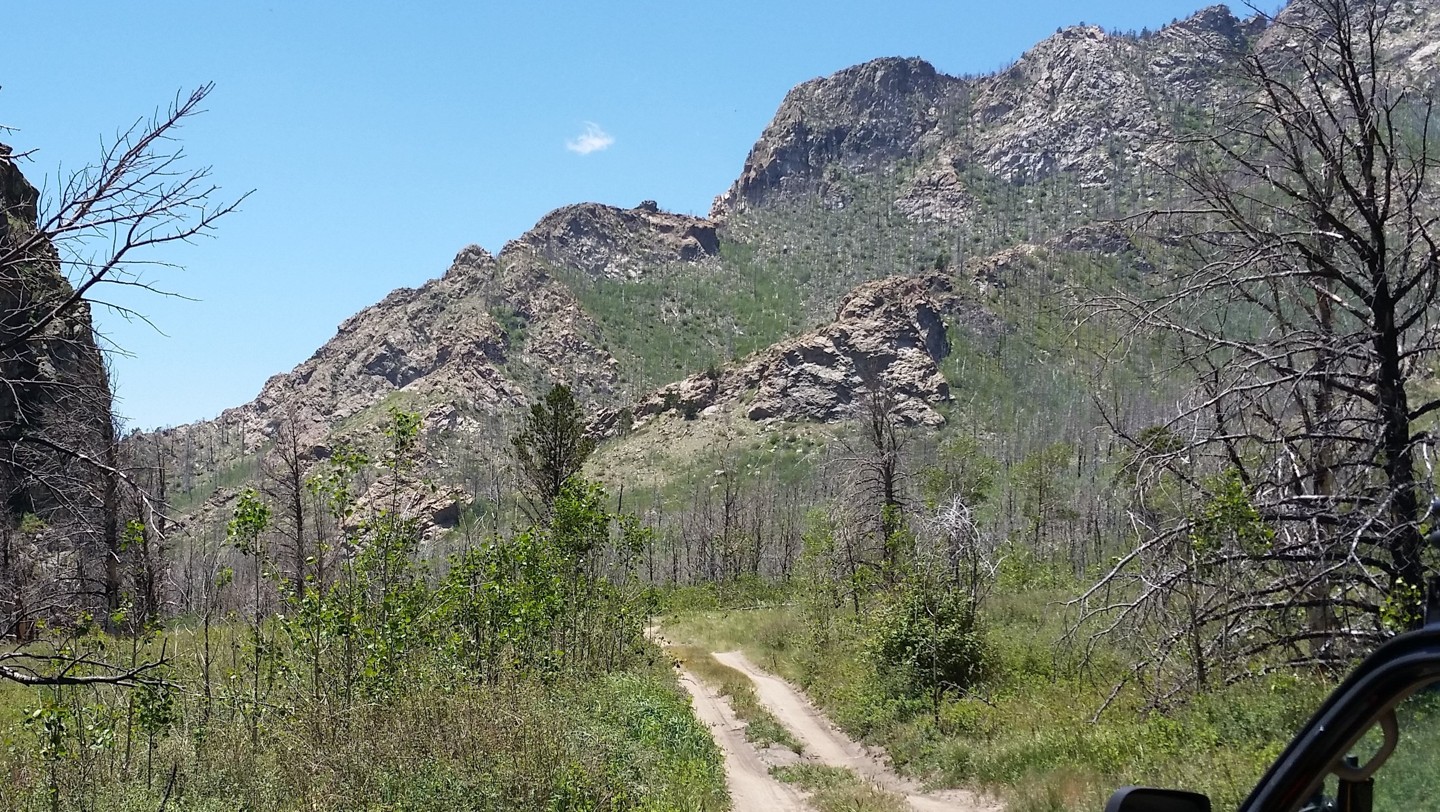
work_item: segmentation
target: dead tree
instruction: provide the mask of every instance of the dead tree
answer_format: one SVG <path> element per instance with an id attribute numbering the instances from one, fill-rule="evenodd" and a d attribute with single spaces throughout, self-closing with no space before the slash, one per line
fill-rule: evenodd
<path id="1" fill-rule="evenodd" d="M 1114 291 L 1094 301 L 1094 315 L 1116 319 L 1134 340 L 1159 341 L 1197 386 L 1168 421 L 1144 434 L 1116 416 L 1116 426 L 1144 457 L 1142 488 L 1165 482 L 1168 510 L 1135 516 L 1138 542 L 1079 602 L 1083 618 L 1098 624 L 1096 634 L 1121 630 L 1146 643 L 1147 663 L 1170 688 L 1237 680 L 1253 669 L 1293 663 L 1333 668 L 1394 632 L 1417 623 L 1425 571 L 1422 525 L 1433 493 L 1428 478 L 1417 475 L 1417 455 L 1429 438 L 1419 428 L 1440 403 L 1416 383 L 1432 371 L 1439 347 L 1433 320 L 1440 291 L 1430 98 L 1384 55 L 1390 0 L 1318 0 L 1289 7 L 1275 21 L 1274 45 L 1243 57 L 1241 84 L 1210 133 L 1180 143 L 1174 174 L 1189 198 L 1150 222 L 1168 235 L 1185 232 L 1182 257 L 1154 276 L 1146 292 Z"/>
<path id="2" fill-rule="evenodd" d="M 265 493 L 274 503 L 280 505 L 285 521 L 279 523 L 288 549 L 280 553 L 288 553 L 289 583 L 291 594 L 298 597 L 303 594 L 308 577 L 314 577 L 318 588 L 324 589 L 320 576 L 324 569 L 321 558 L 323 554 L 318 538 L 313 547 L 308 543 L 305 499 L 307 490 L 307 454 L 302 448 L 296 417 L 292 410 L 280 425 L 277 434 L 275 451 L 261 463 L 266 476 Z"/>
<path id="3" fill-rule="evenodd" d="M 43 199 L 21 175 L 15 163 L 25 156 L 0 148 L 0 153 L 0 324 L 0 455 L 8 512 L 16 522 L 30 515 L 31 524 L 49 534 L 38 542 L 71 558 L 70 574 L 46 573 L 56 590 L 24 608 L 29 615 L 119 608 L 122 588 L 121 545 L 125 505 L 133 495 L 149 533 L 159 529 L 155 505 L 140 482 L 120 465 L 105 358 L 90 318 L 92 304 L 144 319 L 142 315 L 102 298 L 105 291 L 121 287 L 156 291 L 141 270 L 156 263 L 152 250 L 211 233 L 217 220 L 235 209 L 238 202 L 221 202 L 206 169 L 189 169 L 174 137 L 186 118 L 196 114 L 212 87 L 205 84 L 151 119 L 139 120 L 103 149 L 99 160 L 62 181 L 51 199 Z M 33 656 L 24 649 L 5 655 L 0 677 L 28 684 L 138 681 L 147 669 L 110 669 L 99 661 Z"/>
<path id="4" fill-rule="evenodd" d="M 913 554 L 905 524 L 905 490 L 909 475 L 904 466 L 904 455 L 911 438 L 897 411 L 899 400 L 893 388 L 877 380 L 869 380 L 862 391 L 856 415 L 858 439 L 846 445 L 847 455 L 843 462 L 852 472 L 856 499 L 867 508 L 863 521 L 867 529 L 877 540 L 879 563 L 887 578 L 895 577 L 899 565 Z"/>

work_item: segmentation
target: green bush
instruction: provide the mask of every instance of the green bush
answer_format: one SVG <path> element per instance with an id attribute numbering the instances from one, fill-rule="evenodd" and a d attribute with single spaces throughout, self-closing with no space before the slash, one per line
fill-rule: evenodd
<path id="1" fill-rule="evenodd" d="M 987 653 L 980 621 L 967 597 L 957 590 L 923 579 L 913 579 L 903 583 L 875 614 L 869 652 L 877 671 L 895 681 L 908 695 L 937 697 L 945 692 L 969 690 L 985 678 L 987 670 Z"/>

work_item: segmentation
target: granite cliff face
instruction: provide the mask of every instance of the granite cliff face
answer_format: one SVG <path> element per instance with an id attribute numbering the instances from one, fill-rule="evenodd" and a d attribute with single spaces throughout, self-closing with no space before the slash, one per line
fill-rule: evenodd
<path id="1" fill-rule="evenodd" d="M 577 269 L 589 276 L 616 279 L 634 278 L 643 273 L 646 268 L 672 261 L 694 262 L 716 254 L 720 248 L 715 224 L 709 221 L 660 211 L 654 201 L 645 201 L 632 210 L 594 204 L 579 204 L 558 209 L 540 220 L 519 242 L 552 265 Z"/>
<path id="2" fill-rule="evenodd" d="M 896 205 L 921 219 L 958 220 L 971 203 L 958 170 L 972 164 L 1006 181 L 1028 183 L 1066 172 L 1085 182 L 1101 183 L 1141 161 L 1165 161 L 1164 139 L 1179 108 L 1205 106 L 1224 85 L 1224 74 L 1264 29 L 1264 18 L 1238 19 L 1220 4 L 1145 37 L 1110 34 L 1097 27 L 1071 27 L 1044 40 L 998 74 L 971 79 L 944 76 L 921 59 L 881 59 L 808 82 L 792 90 L 751 152 L 735 185 L 717 201 L 713 215 L 721 217 L 789 195 L 835 196 L 831 180 L 841 173 L 892 172 L 900 158 L 918 163 L 912 180 Z"/>
<path id="3" fill-rule="evenodd" d="M 80 461 L 82 456 L 102 461 L 114 442 L 110 388 L 102 354 L 96 342 L 88 306 L 83 302 L 62 308 L 74 291 L 63 276 L 54 247 L 36 233 L 38 193 L 10 159 L 10 148 L 0 144 L 0 280 L 0 421 L 0 484 L 5 500 L 4 508 L 12 521 L 30 513 L 48 522 L 93 521 L 103 486 L 96 470 Z"/>
<path id="4" fill-rule="evenodd" d="M 615 358 L 599 346 L 597 328 L 568 286 L 556 278 L 556 271 L 625 278 L 662 263 L 700 263 L 718 250 L 714 226 L 709 221 L 660 212 L 650 204 L 628 210 L 584 203 L 555 211 L 520 239 L 508 243 L 497 258 L 476 245 L 463 249 L 442 276 L 414 289 L 402 288 L 342 323 L 333 338 L 292 371 L 270 379 L 254 402 L 223 413 L 217 421 L 228 425 L 226 434 L 244 434 L 247 451 L 257 449 L 286 421 L 294 422 L 316 443 L 364 411 L 387 399 L 424 408 L 427 420 L 436 425 L 471 415 L 516 409 L 553 382 L 564 382 L 590 403 L 608 404 L 617 400 Z"/>

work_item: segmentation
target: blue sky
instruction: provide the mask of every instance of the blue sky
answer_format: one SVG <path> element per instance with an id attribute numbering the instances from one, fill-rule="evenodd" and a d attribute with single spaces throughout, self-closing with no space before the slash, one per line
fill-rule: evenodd
<path id="1" fill-rule="evenodd" d="M 121 301 L 148 315 L 155 328 L 100 311 L 100 329 L 128 355 L 114 358 L 119 413 L 142 428 L 207 418 L 254 397 L 267 377 L 291 369 L 332 336 L 339 322 L 400 286 L 415 286 L 442 273 L 459 249 L 475 242 L 495 252 L 557 206 L 588 200 L 630 207 L 651 198 L 668 210 L 702 214 L 736 176 L 752 144 L 792 85 L 880 56 L 920 56 L 948 74 L 994 72 L 1060 26 L 1083 22 L 1121 30 L 1155 28 L 1210 4 L 1201 0 L 820 1 L 692 3 L 630 2 L 195 2 L 191 0 L 75 0 L 10 5 L 5 11 L 6 45 L 0 53 L 0 123 L 16 129 L 0 138 L 35 157 L 21 167 L 36 185 L 47 185 L 96 157 L 104 139 L 199 83 L 216 82 L 205 114 L 188 122 L 181 135 L 193 166 L 210 166 L 224 197 L 255 190 L 241 210 L 221 222 L 216 237 L 155 257 L 185 266 L 183 271 L 153 270 L 150 281 L 189 299 L 128 296 Z"/>

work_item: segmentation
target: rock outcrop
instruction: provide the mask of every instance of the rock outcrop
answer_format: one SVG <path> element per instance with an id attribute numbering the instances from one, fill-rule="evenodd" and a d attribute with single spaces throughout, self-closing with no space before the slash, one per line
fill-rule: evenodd
<path id="1" fill-rule="evenodd" d="M 104 460 L 114 441 L 110 388 L 103 355 L 96 342 L 88 303 L 71 300 L 74 290 L 62 274 L 57 252 L 36 230 L 38 193 L 14 164 L 9 147 L 0 144 L 0 307 L 0 443 L 6 451 L 0 457 L 0 484 L 10 521 L 31 513 L 47 522 L 94 522 L 104 488 L 98 470 L 82 459 Z"/>
<path id="2" fill-rule="evenodd" d="M 945 420 L 932 406 L 950 399 L 950 391 L 939 365 L 951 350 L 946 322 L 975 333 L 998 333 L 1006 327 L 954 276 L 938 272 L 917 276 L 895 276 L 861 285 L 842 301 L 832 322 L 817 330 L 779 343 L 735 364 L 685 378 L 645 396 L 627 411 L 631 425 L 638 426 L 661 413 L 674 412 L 691 419 L 715 407 L 743 403 L 745 416 L 754 421 L 775 419 L 833 421 L 851 417 L 864 393 L 872 387 L 885 387 L 897 396 L 897 415 L 908 424 L 939 425 Z M 619 410 L 609 410 L 596 421 L 595 430 L 604 436 L 624 429 Z"/>
<path id="3" fill-rule="evenodd" d="M 894 205 L 916 219 L 950 223 L 962 221 L 974 202 L 958 170 L 972 164 L 1006 181 L 1028 184 L 1063 172 L 1087 183 L 1101 183 L 1143 161 L 1166 161 L 1168 139 L 1177 108 L 1207 105 L 1224 86 L 1224 76 L 1264 28 L 1262 16 L 1240 21 L 1224 5 L 1215 5 L 1147 36 L 1113 34 L 1092 26 L 1070 27 L 1039 43 L 1008 68 L 993 75 L 968 80 L 944 75 L 921 59 L 880 59 L 802 84 L 790 92 L 748 156 L 738 181 L 716 201 L 712 216 L 720 218 L 786 197 L 817 195 L 835 208 L 846 203 L 835 179 L 872 172 L 891 173 L 904 158 L 914 165 Z"/>
<path id="4" fill-rule="evenodd" d="M 883 58 L 804 83 L 788 93 L 775 116 L 747 157 L 742 173 L 729 192 L 716 201 L 714 215 L 719 216 L 734 208 L 762 204 L 776 195 L 821 192 L 827 171 L 862 172 L 886 169 L 898 159 L 918 154 L 922 138 L 935 129 L 942 117 L 939 103 L 951 95 L 950 88 L 958 81 L 938 73 L 931 64 L 919 59 Z"/>
<path id="5" fill-rule="evenodd" d="M 0 504 L 0 639 L 12 634 L 23 640 L 33 632 L 36 619 L 57 620 L 64 612 L 104 608 L 100 595 L 110 596 L 119 538 L 117 480 L 100 466 L 116 458 L 111 392 L 103 354 L 96 341 L 89 308 L 64 277 L 58 253 L 37 227 L 37 193 L 15 165 L 9 148 L 0 144 L 0 323 Z"/>
<path id="6" fill-rule="evenodd" d="M 302 452 L 309 460 L 323 459 L 337 438 L 356 434 L 381 421 L 388 406 L 421 412 L 426 433 L 460 436 L 477 456 L 503 455 L 507 418 L 557 382 L 569 385 L 580 400 L 596 408 L 620 405 L 615 359 L 602 345 L 597 327 L 560 274 L 629 279 L 663 263 L 704 263 L 719 251 L 715 225 L 706 220 L 667 213 L 648 202 L 630 210 L 588 203 L 556 210 L 495 257 L 476 245 L 461 250 L 445 274 L 417 288 L 401 288 L 340 324 L 334 337 L 292 371 L 271 377 L 253 402 L 226 411 L 215 419 L 159 431 L 167 447 L 184 450 L 171 463 L 182 481 L 214 480 L 214 471 L 247 465 L 271 453 L 281 432 L 294 428 Z M 449 508 L 428 497 L 424 511 L 443 516 Z M 210 500 L 219 505 L 235 495 L 227 489 Z"/>
<path id="7" fill-rule="evenodd" d="M 589 276 L 617 279 L 633 278 L 643 273 L 645 268 L 669 262 L 694 262 L 719 253 L 719 243 L 715 223 L 702 219 L 660 211 L 653 201 L 647 201 L 630 210 L 590 203 L 562 207 L 543 218 L 519 241 L 551 264 L 577 269 Z"/>

